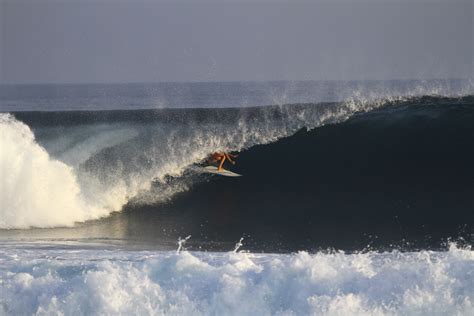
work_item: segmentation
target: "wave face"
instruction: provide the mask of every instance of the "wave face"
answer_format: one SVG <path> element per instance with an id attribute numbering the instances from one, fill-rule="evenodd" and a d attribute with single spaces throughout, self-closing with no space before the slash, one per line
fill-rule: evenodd
<path id="1" fill-rule="evenodd" d="M 181 234 L 197 235 L 203 231 L 213 240 L 221 240 L 229 236 L 235 241 L 243 232 L 251 236 L 257 244 L 265 241 L 273 251 L 335 247 L 339 249 L 361 249 L 368 245 L 385 248 L 400 242 L 410 244 L 409 248 L 424 249 L 438 246 L 449 237 L 462 238 L 472 244 L 474 233 L 474 97 L 455 99 L 425 97 L 389 105 L 367 113 L 359 113 L 343 122 L 319 127 L 309 131 L 303 129 L 291 136 L 270 144 L 254 146 L 240 153 L 237 165 L 228 167 L 244 176 L 237 179 L 217 178 L 194 186 L 192 190 L 176 197 L 171 205 L 157 207 L 129 205 L 128 219 L 134 220 L 133 212 L 146 212 L 146 218 L 158 218 L 153 212 L 165 212 L 169 209 L 190 219 L 186 229 Z M 192 226 L 193 222 L 206 223 L 206 228 Z"/>
<path id="2" fill-rule="evenodd" d="M 50 245 L 35 246 L 34 249 L 17 244 L 10 244 L 0 249 L 0 257 L 3 294 L 0 298 L 0 314 L 76 314 L 99 315 L 107 314 L 176 315 L 350 315 L 472 315 L 474 311 L 474 252 L 470 249 L 462 249 L 451 246 L 448 251 L 438 252 L 426 251 L 402 253 L 396 251 L 379 253 L 346 254 L 342 252 L 309 254 L 305 252 L 286 255 L 234 253 L 188 253 L 135 251 L 80 249 L 56 249 Z"/>

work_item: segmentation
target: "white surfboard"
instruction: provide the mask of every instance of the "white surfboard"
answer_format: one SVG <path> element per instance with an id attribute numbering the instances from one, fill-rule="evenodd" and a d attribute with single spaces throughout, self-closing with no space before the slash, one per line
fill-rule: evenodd
<path id="1" fill-rule="evenodd" d="M 218 171 L 218 168 L 214 166 L 206 166 L 208 167 L 204 167 L 204 172 L 221 175 L 223 176 L 236 177 L 243 176 L 241 175 L 225 169 L 223 169 L 220 171 Z"/>

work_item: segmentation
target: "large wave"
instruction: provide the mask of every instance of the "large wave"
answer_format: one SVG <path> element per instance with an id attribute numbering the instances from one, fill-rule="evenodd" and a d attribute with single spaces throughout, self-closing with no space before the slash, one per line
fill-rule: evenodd
<path id="1" fill-rule="evenodd" d="M 69 226 L 76 222 L 101 217 L 118 210 L 132 198 L 140 199 L 153 197 L 153 202 L 168 198 L 176 191 L 181 191 L 186 188 L 181 184 L 172 188 L 167 185 L 166 194 L 156 195 L 144 194 L 150 189 L 153 182 L 164 182 L 167 176 L 179 176 L 191 165 L 204 159 L 211 152 L 221 150 L 229 151 L 240 150 L 256 144 L 268 143 L 289 135 L 303 127 L 311 128 L 327 123 L 345 119 L 355 112 L 380 106 L 376 103 L 369 105 L 348 103 L 340 105 L 285 106 L 248 109 L 236 109 L 176 110 L 120 112 L 18 113 L 14 115 L 27 123 L 37 132 L 37 141 L 30 127 L 8 114 L 1 114 L 1 140 L 2 192 L 2 210 L 0 228 L 15 228 Z"/>
<path id="2" fill-rule="evenodd" d="M 288 136 L 303 128 L 312 129 L 323 125 L 344 121 L 356 113 L 365 112 L 384 106 L 424 102 L 418 98 L 397 97 L 392 99 L 350 101 L 339 103 L 300 104 L 251 108 L 205 109 L 173 109 L 124 111 L 70 112 L 18 112 L 13 115 L 1 114 L 0 122 L 2 131 L 0 143 L 2 175 L 2 202 L 0 228 L 14 228 L 70 226 L 77 222 L 98 218 L 120 210 L 128 202 L 151 204 L 166 201 L 176 193 L 188 189 L 191 184 L 200 179 L 199 171 L 193 165 L 201 161 L 214 151 L 240 151 L 258 144 L 266 144 Z M 182 180 L 169 182 L 170 176 Z"/>

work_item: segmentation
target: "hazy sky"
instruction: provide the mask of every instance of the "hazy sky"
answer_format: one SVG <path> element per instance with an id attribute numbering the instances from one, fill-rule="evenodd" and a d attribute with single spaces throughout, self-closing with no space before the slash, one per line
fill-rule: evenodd
<path id="1" fill-rule="evenodd" d="M 215 81 L 234 80 L 402 79 L 407 78 L 473 78 L 474 68 L 473 0 L 417 1 L 398 0 L 296 1 L 249 1 L 227 0 L 213 1 L 191 0 L 166 1 L 58 0 L 0 0 L 0 83 L 95 82 Z"/>

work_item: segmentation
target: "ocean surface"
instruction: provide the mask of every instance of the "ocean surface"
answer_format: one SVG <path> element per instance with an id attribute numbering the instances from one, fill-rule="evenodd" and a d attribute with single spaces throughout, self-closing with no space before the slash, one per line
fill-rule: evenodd
<path id="1" fill-rule="evenodd" d="M 169 314 L 302 315 L 470 315 L 474 314 L 474 138 L 474 82 L 470 80 L 189 83 L 90 85 L 0 85 L 0 287 L 0 314 Z M 227 168 L 244 176 L 235 179 L 202 173 L 208 156 L 217 150 L 238 153 L 237 165 L 225 164 Z"/>

